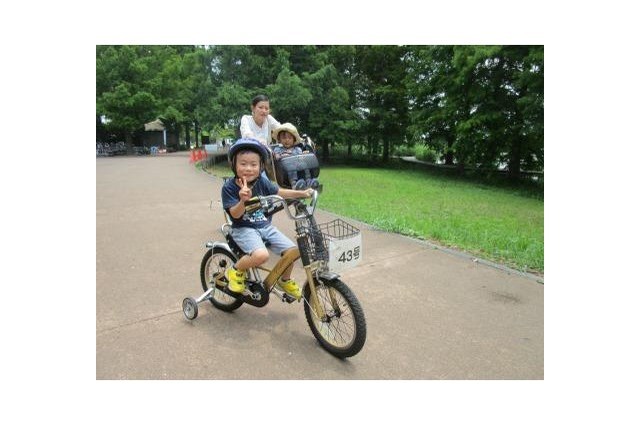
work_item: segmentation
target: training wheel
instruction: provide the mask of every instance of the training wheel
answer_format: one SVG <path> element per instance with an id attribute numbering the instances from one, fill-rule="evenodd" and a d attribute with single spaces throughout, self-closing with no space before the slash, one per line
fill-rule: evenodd
<path id="1" fill-rule="evenodd" d="M 196 318 L 198 314 L 198 307 L 196 302 L 193 298 L 189 297 L 183 300 L 182 305 L 183 312 L 186 318 L 190 320 L 192 320 Z"/>

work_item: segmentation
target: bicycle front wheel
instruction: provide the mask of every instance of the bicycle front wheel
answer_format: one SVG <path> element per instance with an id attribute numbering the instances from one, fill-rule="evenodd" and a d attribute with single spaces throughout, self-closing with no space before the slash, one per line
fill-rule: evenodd
<path id="1" fill-rule="evenodd" d="M 312 307 L 311 294 L 311 288 L 307 282 L 303 288 L 304 306 L 305 315 L 310 328 L 315 337 L 324 348 L 333 355 L 339 358 L 344 358 L 356 355 L 363 348 L 366 338 L 366 323 L 363 311 L 356 297 L 346 284 L 339 279 L 314 281 L 319 303 L 324 309 L 324 315 L 318 316 Z"/>

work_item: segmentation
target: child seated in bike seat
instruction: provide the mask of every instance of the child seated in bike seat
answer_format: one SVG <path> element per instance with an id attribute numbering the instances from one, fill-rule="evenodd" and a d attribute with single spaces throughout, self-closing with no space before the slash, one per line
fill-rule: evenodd
<path id="1" fill-rule="evenodd" d="M 269 248 L 277 254 L 281 255 L 297 246 L 271 223 L 271 218 L 266 218 L 261 209 L 248 214 L 245 208 L 245 201 L 256 196 L 278 195 L 284 198 L 303 198 L 312 197 L 313 189 L 297 190 L 280 188 L 261 173 L 264 169 L 265 162 L 270 154 L 265 146 L 253 139 L 240 139 L 231 146 L 229 153 L 234 179 L 228 179 L 222 186 L 222 202 L 224 210 L 229 214 L 232 220 L 231 235 L 233 239 L 240 248 L 246 254 L 240 258 L 234 266 L 227 269 L 226 276 L 229 282 L 229 289 L 236 293 L 242 293 L 245 288 L 245 273 L 248 269 L 259 266 L 268 261 L 269 255 L 264 242 L 269 242 Z M 291 278 L 292 264 L 284 273 L 276 285 L 285 292 L 299 300 L 301 296 L 301 289 Z"/>
<path id="2" fill-rule="evenodd" d="M 298 146 L 302 141 L 295 126 L 290 123 L 285 123 L 276 127 L 272 132 L 272 137 L 278 142 L 277 146 L 273 148 L 273 153 L 276 161 L 284 157 L 299 155 L 303 154 L 303 150 Z M 319 183 L 317 179 L 311 177 L 310 172 L 308 177 L 304 178 L 299 178 L 297 171 L 288 171 L 288 177 L 291 188 L 301 190 L 307 188 L 318 189 Z"/>

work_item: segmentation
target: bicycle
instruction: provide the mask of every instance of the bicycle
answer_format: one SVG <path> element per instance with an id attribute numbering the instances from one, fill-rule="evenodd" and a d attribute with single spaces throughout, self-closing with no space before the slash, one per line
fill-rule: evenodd
<path id="1" fill-rule="evenodd" d="M 355 266 L 361 257 L 360 233 L 358 229 L 339 219 L 321 225 L 317 225 L 314 215 L 319 193 L 315 190 L 309 205 L 299 200 L 287 200 L 277 195 L 251 198 L 246 204 L 248 210 L 262 209 L 265 216 L 270 216 L 282 210 L 295 222 L 297 248 L 288 251 L 272 269 L 261 267 L 253 268 L 247 271 L 246 287 L 242 295 L 229 291 L 225 271 L 244 255 L 231 236 L 231 220 L 227 213 L 221 230 L 226 241 L 208 241 L 205 245 L 207 250 L 201 262 L 200 275 L 203 294 L 196 299 L 188 297 L 183 300 L 182 306 L 185 317 L 191 321 L 198 316 L 198 304 L 208 299 L 217 309 L 227 312 L 234 311 L 245 303 L 257 307 L 265 307 L 273 294 L 282 301 L 291 304 L 296 299 L 274 286 L 282 274 L 294 262 L 301 258 L 306 277 L 301 297 L 307 322 L 314 336 L 325 350 L 339 358 L 353 357 L 363 348 L 366 338 L 366 323 L 363 310 L 355 295 L 334 270 L 336 262 L 343 269 Z M 266 279 L 261 279 L 260 270 L 267 273 Z"/>

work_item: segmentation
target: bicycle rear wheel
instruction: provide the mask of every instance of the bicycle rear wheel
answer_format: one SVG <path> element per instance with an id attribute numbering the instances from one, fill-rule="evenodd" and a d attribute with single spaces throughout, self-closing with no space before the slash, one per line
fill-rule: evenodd
<path id="1" fill-rule="evenodd" d="M 311 306 L 311 289 L 308 282 L 304 286 L 303 291 L 305 315 L 310 328 L 315 337 L 324 348 L 333 355 L 339 358 L 344 358 L 356 355 L 363 348 L 366 338 L 366 323 L 363 311 L 356 297 L 346 284 L 338 279 L 330 280 L 316 280 L 315 283 L 319 304 L 324 307 L 325 315 L 318 317 Z"/>
<path id="2" fill-rule="evenodd" d="M 200 274 L 202 287 L 205 292 L 215 285 L 216 279 L 224 277 L 226 269 L 230 267 L 236 262 L 236 257 L 230 252 L 220 247 L 216 247 L 206 251 L 201 263 Z M 228 312 L 234 311 L 242 305 L 244 302 L 218 290 L 215 290 L 212 294 L 210 301 L 218 309 Z"/>

